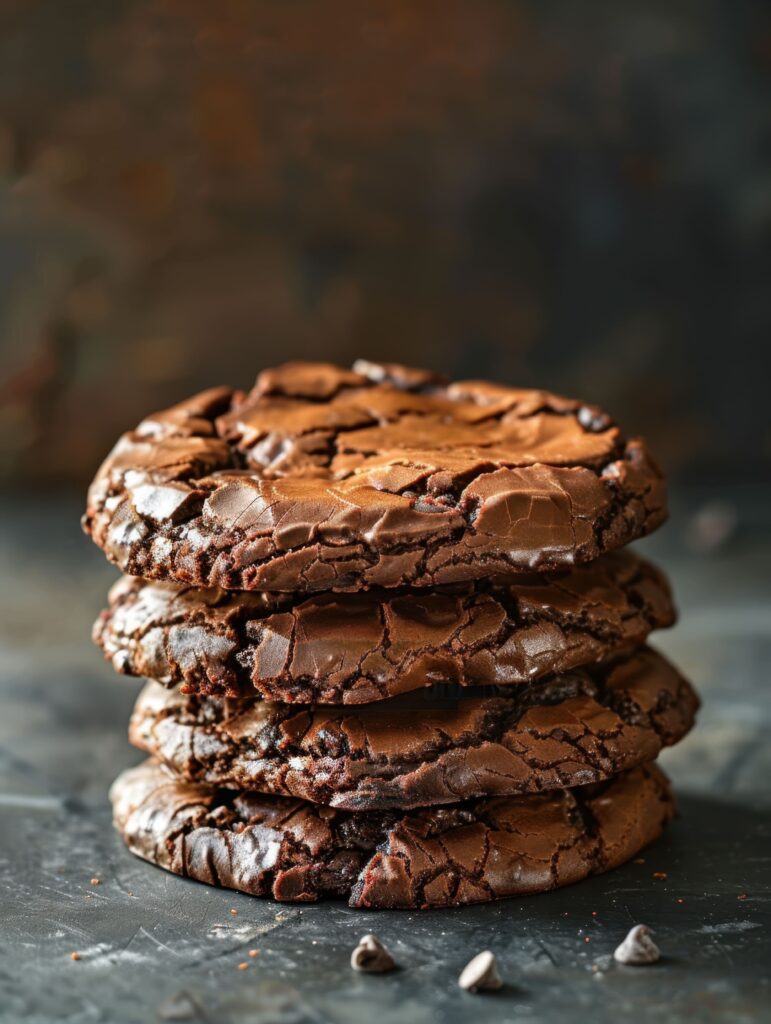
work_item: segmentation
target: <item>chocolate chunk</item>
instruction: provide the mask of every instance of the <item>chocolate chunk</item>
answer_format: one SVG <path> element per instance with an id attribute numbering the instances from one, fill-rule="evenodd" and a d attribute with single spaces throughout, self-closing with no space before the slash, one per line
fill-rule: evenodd
<path id="1" fill-rule="evenodd" d="M 643 643 L 652 629 L 668 626 L 675 620 L 671 594 L 662 572 L 628 552 L 615 552 L 566 573 L 545 577 L 525 576 L 510 584 L 466 583 L 436 591 L 378 591 L 300 597 L 194 589 L 124 577 L 111 591 L 109 607 L 95 624 L 94 637 L 118 671 L 147 676 L 167 685 L 180 684 L 184 693 L 231 697 L 256 695 L 286 702 L 350 704 L 368 703 L 441 682 L 466 686 L 522 684 L 625 652 Z"/>
<path id="2" fill-rule="evenodd" d="M 599 785 L 521 797 L 503 797 L 473 801 L 447 808 L 421 809 L 404 816 L 390 812 L 350 812 L 318 807 L 295 799 L 229 791 L 177 780 L 151 760 L 120 775 L 111 788 L 115 824 L 133 853 L 178 874 L 209 883 L 286 901 L 310 901 L 325 896 L 345 897 L 354 908 L 417 908 L 460 905 L 553 889 L 620 865 L 658 836 L 675 810 L 667 781 L 656 765 L 642 766 Z"/>
<path id="3" fill-rule="evenodd" d="M 393 365 L 359 364 L 351 371 L 325 364 L 294 363 L 261 373 L 249 395 L 216 388 L 153 416 L 122 437 L 101 468 L 90 489 L 84 527 L 112 561 L 134 576 L 229 589 L 303 592 L 405 586 L 427 587 L 503 574 L 564 569 L 621 546 L 659 526 L 666 516 L 663 478 L 640 440 L 628 440 L 601 410 L 542 391 L 514 389 L 481 382 L 446 383 L 426 372 Z"/>
<path id="4" fill-rule="evenodd" d="M 655 758 L 662 748 L 679 740 L 691 727 L 699 701 L 690 686 L 662 656 L 645 647 L 624 661 L 554 677 L 547 682 L 517 689 L 512 696 L 491 695 L 489 690 L 462 691 L 454 686 L 410 694 L 358 708 L 310 707 L 261 701 L 188 697 L 150 682 L 137 700 L 130 727 L 130 740 L 188 780 L 298 797 L 327 806 L 356 810 L 430 806 L 490 795 L 514 795 L 596 782 Z"/>

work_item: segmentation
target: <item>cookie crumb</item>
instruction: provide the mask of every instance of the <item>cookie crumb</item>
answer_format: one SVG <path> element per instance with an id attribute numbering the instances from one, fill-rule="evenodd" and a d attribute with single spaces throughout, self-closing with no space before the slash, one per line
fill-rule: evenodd
<path id="1" fill-rule="evenodd" d="M 78 961 L 81 959 L 80 954 L 74 951 L 70 953 L 70 959 L 73 961 Z"/>
<path id="2" fill-rule="evenodd" d="M 740 893 L 742 894 L 737 895 L 737 900 L 743 901 L 747 899 L 748 895 L 745 893 Z"/>
<path id="3" fill-rule="evenodd" d="M 640 865 L 645 863 L 645 858 L 640 857 L 633 860 L 632 863 Z"/>
<path id="4" fill-rule="evenodd" d="M 231 908 L 230 911 L 229 911 L 232 916 L 237 916 L 238 912 L 237 909 L 233 908 Z"/>
<path id="5" fill-rule="evenodd" d="M 242 971 L 247 969 L 248 967 L 249 966 L 247 962 L 242 962 L 238 964 L 238 969 Z"/>
<path id="6" fill-rule="evenodd" d="M 652 938 L 650 929 L 642 924 L 634 926 L 623 941 L 616 949 L 613 955 L 615 960 L 621 964 L 638 966 L 651 964 L 657 962 L 660 958 L 660 952 Z"/>
<path id="7" fill-rule="evenodd" d="M 252 958 L 253 958 L 259 955 L 259 949 L 252 949 L 248 951 L 248 956 Z"/>
<path id="8" fill-rule="evenodd" d="M 656 871 L 652 873 L 652 878 L 656 880 L 667 880 L 668 876 L 667 872 L 660 871 Z"/>
<path id="9" fill-rule="evenodd" d="M 685 902 L 683 898 L 682 897 L 678 897 L 676 901 L 678 904 L 682 904 Z"/>
<path id="10" fill-rule="evenodd" d="M 458 979 L 458 985 L 465 990 L 474 993 L 485 991 L 495 991 L 502 988 L 503 982 L 498 972 L 495 955 L 491 951 L 487 950 L 478 954 L 466 965 Z"/>
<path id="11" fill-rule="evenodd" d="M 93 886 L 97 886 L 101 884 L 101 880 L 98 878 L 94 877 L 90 879 L 90 884 Z"/>

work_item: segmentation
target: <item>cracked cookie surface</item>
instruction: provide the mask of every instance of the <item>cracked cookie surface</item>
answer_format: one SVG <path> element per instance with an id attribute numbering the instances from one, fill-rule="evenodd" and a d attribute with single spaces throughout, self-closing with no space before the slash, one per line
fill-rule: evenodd
<path id="1" fill-rule="evenodd" d="M 699 701 L 691 687 L 664 657 L 645 647 L 624 661 L 563 674 L 503 696 L 497 691 L 439 687 L 356 708 L 290 705 L 258 700 L 233 700 L 185 696 L 150 682 L 140 694 L 130 723 L 129 740 L 189 781 L 298 797 L 319 804 L 356 811 L 441 805 L 484 796 L 522 794 L 595 783 L 655 758 L 663 747 L 678 742 L 692 726 Z"/>
<path id="2" fill-rule="evenodd" d="M 424 587 L 523 572 L 559 570 L 592 559 L 655 529 L 666 518 L 664 481 L 641 440 L 626 440 L 611 419 L 599 409 L 541 391 L 515 389 L 482 382 L 447 383 L 425 371 L 359 362 L 350 371 L 327 364 L 294 363 L 262 372 L 250 394 L 217 387 L 149 418 L 121 438 L 100 469 L 90 489 L 83 527 L 114 562 L 131 575 L 227 589 L 304 592 L 404 586 Z"/>
<path id="3" fill-rule="evenodd" d="M 344 898 L 356 908 L 420 908 L 454 906 L 550 890 L 621 865 L 658 836 L 675 811 L 667 777 L 654 765 L 643 766 L 594 786 L 529 796 L 484 799 L 446 808 L 422 809 L 406 815 L 392 812 L 350 812 L 319 807 L 294 799 L 223 790 L 177 780 L 151 760 L 121 774 L 110 789 L 115 824 L 132 853 L 175 873 L 210 884 L 289 902 L 314 901 L 322 897 Z"/>
<path id="4" fill-rule="evenodd" d="M 629 552 L 615 552 L 564 574 L 522 578 L 509 585 L 462 584 L 439 591 L 332 593 L 299 597 L 190 588 L 126 577 L 112 588 L 108 607 L 94 625 L 94 638 L 119 672 L 148 677 L 169 686 L 179 684 L 183 693 L 231 697 L 259 695 L 263 698 L 295 703 L 364 704 L 438 683 L 455 683 L 466 686 L 522 684 L 631 650 L 643 643 L 651 630 L 670 626 L 676 618 L 670 590 L 662 572 Z"/>

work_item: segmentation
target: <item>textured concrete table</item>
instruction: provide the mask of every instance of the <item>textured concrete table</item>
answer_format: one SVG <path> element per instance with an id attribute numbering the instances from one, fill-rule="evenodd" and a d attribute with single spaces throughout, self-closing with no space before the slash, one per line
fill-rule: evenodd
<path id="1" fill-rule="evenodd" d="M 663 758 L 681 797 L 682 816 L 641 862 L 560 892 L 480 907 L 421 913 L 361 913 L 339 904 L 284 906 L 180 880 L 131 857 L 111 830 L 105 789 L 119 769 L 140 759 L 125 742 L 126 721 L 138 685 L 115 677 L 88 640 L 90 625 L 115 574 L 79 532 L 77 503 L 6 503 L 0 522 L 0 1022 L 124 1023 L 166 1019 L 273 1024 L 320 1022 L 562 1021 L 750 1021 L 771 1020 L 770 942 L 771 776 L 771 691 L 767 679 L 771 653 L 771 551 L 767 495 L 753 493 L 739 501 L 739 528 L 732 540 L 710 556 L 689 555 L 682 540 L 697 498 L 677 503 L 671 526 L 643 546 L 670 570 L 684 615 L 676 630 L 655 639 L 697 683 L 706 701 L 697 732 Z M 612 949 L 636 921 L 652 925 L 665 959 L 652 968 L 621 968 L 611 963 Z M 507 985 L 499 995 L 475 996 L 460 992 L 455 981 L 466 960 L 485 947 L 496 951 Z M 372 929 L 389 945 L 403 969 L 387 976 L 356 976 L 347 963 L 358 936 Z"/>

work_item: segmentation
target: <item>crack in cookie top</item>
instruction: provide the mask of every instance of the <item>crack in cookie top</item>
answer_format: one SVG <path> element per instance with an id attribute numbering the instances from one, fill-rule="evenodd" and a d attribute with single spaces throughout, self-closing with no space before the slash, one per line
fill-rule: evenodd
<path id="1" fill-rule="evenodd" d="M 450 384 L 425 371 L 359 362 L 350 371 L 327 364 L 292 363 L 261 373 L 249 394 L 216 387 L 146 420 L 120 440 L 99 471 L 90 491 L 84 527 L 115 563 L 132 575 L 231 589 L 287 591 L 354 590 L 372 586 L 426 586 L 528 571 L 561 569 L 594 558 L 658 527 L 665 517 L 664 480 L 640 440 L 625 441 L 618 427 L 601 410 L 542 391 L 515 389 L 475 381 Z"/>

